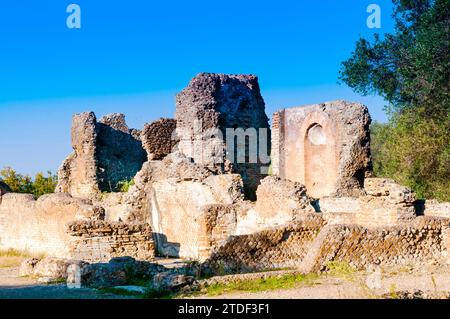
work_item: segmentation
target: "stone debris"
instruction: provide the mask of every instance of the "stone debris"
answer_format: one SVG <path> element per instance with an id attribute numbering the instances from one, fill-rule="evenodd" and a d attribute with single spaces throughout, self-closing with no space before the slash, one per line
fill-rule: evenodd
<path id="1" fill-rule="evenodd" d="M 155 275 L 153 279 L 152 286 L 153 289 L 161 291 L 176 291 L 186 286 L 188 286 L 194 283 L 194 277 L 181 274 L 177 274 L 168 272 L 163 272 Z"/>

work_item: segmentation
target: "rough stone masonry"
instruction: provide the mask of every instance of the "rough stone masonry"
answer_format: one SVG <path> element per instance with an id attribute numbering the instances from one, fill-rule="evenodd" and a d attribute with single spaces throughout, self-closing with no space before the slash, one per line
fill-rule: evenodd
<path id="1" fill-rule="evenodd" d="M 180 139 L 179 150 L 187 156 L 193 158 L 195 162 L 223 172 L 228 170 L 238 173 L 242 176 L 246 193 L 249 198 L 255 198 L 255 192 L 259 182 L 265 174 L 261 174 L 261 168 L 266 166 L 268 169 L 269 163 L 261 163 L 260 158 L 256 158 L 252 163 L 249 159 L 250 146 L 254 146 L 255 155 L 270 151 L 270 128 L 267 116 L 265 112 L 265 103 L 261 95 L 257 76 L 250 75 L 229 75 L 201 73 L 193 79 L 185 89 L 176 96 L 176 109 L 177 131 Z M 238 145 L 227 149 L 227 129 L 255 129 L 253 145 L 247 139 L 237 141 Z M 238 162 L 238 152 L 245 152 L 246 162 Z M 265 138 L 260 141 L 261 133 Z M 230 155 L 234 155 L 230 164 Z M 234 137 L 229 137 L 234 143 Z M 217 135 L 222 134 L 222 139 Z"/>

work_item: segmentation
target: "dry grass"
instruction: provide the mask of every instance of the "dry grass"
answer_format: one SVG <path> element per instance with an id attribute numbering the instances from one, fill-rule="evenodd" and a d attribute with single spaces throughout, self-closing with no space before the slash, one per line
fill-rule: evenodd
<path id="1" fill-rule="evenodd" d="M 10 249 L 6 250 L 0 250 L 0 268 L 19 267 L 22 262 L 24 259 L 33 257 L 37 257 L 42 258 L 42 256 L 34 256 L 28 252 L 20 251 L 13 249 Z"/>

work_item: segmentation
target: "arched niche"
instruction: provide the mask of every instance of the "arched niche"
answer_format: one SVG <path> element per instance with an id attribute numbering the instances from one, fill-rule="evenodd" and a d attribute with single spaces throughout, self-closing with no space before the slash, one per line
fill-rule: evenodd
<path id="1" fill-rule="evenodd" d="M 306 117 L 300 130 L 298 145 L 297 150 L 304 156 L 299 156 L 302 160 L 300 167 L 301 171 L 302 181 L 306 186 L 308 194 L 313 197 L 318 198 L 330 195 L 334 192 L 336 185 L 338 173 L 338 155 L 336 149 L 336 142 L 338 137 L 336 133 L 335 125 L 326 113 L 313 112 Z"/>

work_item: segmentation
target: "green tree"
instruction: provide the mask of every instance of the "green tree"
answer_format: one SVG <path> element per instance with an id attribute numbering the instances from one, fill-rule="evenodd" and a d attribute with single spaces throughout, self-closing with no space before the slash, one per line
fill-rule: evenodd
<path id="1" fill-rule="evenodd" d="M 7 184 L 13 192 L 20 193 L 26 193 L 33 194 L 37 198 L 45 194 L 54 192 L 57 184 L 57 176 L 51 173 L 52 172 L 47 172 L 47 177 L 42 173 L 37 173 L 35 176 L 34 181 L 30 176 L 17 173 L 14 169 L 8 167 L 0 170 L 0 180 Z"/>
<path id="2" fill-rule="evenodd" d="M 380 94 L 390 103 L 386 108 L 390 119 L 387 124 L 374 123 L 372 127 L 372 147 L 375 175 L 390 177 L 413 188 L 420 197 L 450 200 L 450 100 L 449 96 L 450 44 L 450 0 L 394 0 L 395 31 L 382 37 L 376 34 L 372 41 L 362 38 L 357 41 L 355 49 L 348 60 L 344 61 L 340 73 L 340 79 L 355 91 L 364 95 L 371 94 Z"/>

